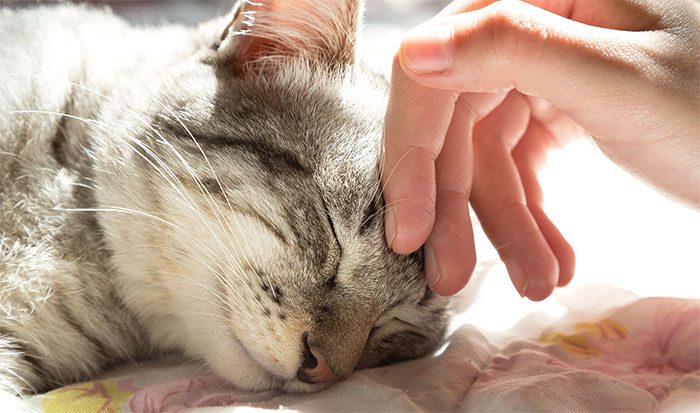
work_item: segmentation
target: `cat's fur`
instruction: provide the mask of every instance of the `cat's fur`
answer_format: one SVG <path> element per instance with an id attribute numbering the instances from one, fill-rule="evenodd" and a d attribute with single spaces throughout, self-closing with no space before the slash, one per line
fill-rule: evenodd
<path id="1" fill-rule="evenodd" d="M 306 342 L 324 351 L 333 373 L 342 379 L 353 370 L 424 355 L 440 343 L 446 324 L 447 301 L 427 291 L 418 256 L 403 257 L 390 252 L 384 242 L 379 167 L 387 83 L 357 59 L 357 38 L 362 6 L 361 1 L 264 0 L 236 5 L 232 16 L 195 27 L 134 28 L 107 12 L 72 6 L 0 11 L 0 266 L 0 392 L 32 393 L 84 379 L 117 364 L 176 350 L 206 361 L 211 369 L 235 385 L 250 389 L 281 388 L 292 392 L 320 389 L 296 379 Z"/>

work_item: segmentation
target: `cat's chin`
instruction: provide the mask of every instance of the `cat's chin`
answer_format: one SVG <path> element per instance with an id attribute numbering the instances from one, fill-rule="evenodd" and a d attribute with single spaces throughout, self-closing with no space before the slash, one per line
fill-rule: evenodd
<path id="1" fill-rule="evenodd" d="M 328 388 L 334 384 L 333 382 L 329 382 L 316 384 L 309 384 L 302 382 L 298 380 L 294 380 L 285 382 L 281 390 L 288 393 L 312 393 L 324 390 Z"/>
<path id="2" fill-rule="evenodd" d="M 268 391 L 273 390 L 282 391 L 286 393 L 296 393 L 301 394 L 318 392 L 326 389 L 334 384 L 334 382 L 327 382 L 315 384 L 308 384 L 296 379 L 290 379 L 274 376 L 267 372 L 259 371 L 255 374 L 246 374 L 245 377 L 233 377 L 229 374 L 222 374 L 222 372 L 216 372 L 234 386 L 243 389 L 253 391 Z"/>
<path id="3" fill-rule="evenodd" d="M 295 379 L 291 380 L 284 379 L 268 375 L 264 378 L 260 377 L 252 383 L 248 380 L 241 381 L 240 378 L 224 377 L 233 386 L 247 390 L 254 391 L 281 391 L 288 393 L 302 394 L 319 392 L 328 388 L 335 383 L 330 382 L 315 384 L 308 384 Z"/>
<path id="4" fill-rule="evenodd" d="M 301 381 L 295 378 L 291 379 L 287 377 L 282 377 L 278 376 L 266 369 L 266 367 L 256 363 L 251 357 L 251 361 L 257 364 L 260 372 L 265 378 L 260 377 L 257 382 L 269 383 L 269 388 L 257 388 L 254 390 L 280 390 L 289 393 L 312 393 L 324 390 L 334 384 L 334 382 L 328 382 L 313 384 L 309 384 Z"/>

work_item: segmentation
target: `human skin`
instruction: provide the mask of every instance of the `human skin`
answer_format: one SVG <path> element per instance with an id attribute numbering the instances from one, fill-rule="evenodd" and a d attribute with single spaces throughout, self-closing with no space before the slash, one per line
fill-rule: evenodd
<path id="1" fill-rule="evenodd" d="M 575 265 L 575 252 L 543 211 L 543 196 L 536 177 L 549 149 L 560 146 L 577 137 L 588 135 L 611 160 L 663 194 L 694 207 L 700 205 L 700 6 L 689 0 L 531 0 L 525 1 L 457 0 L 431 20 L 408 32 L 394 61 L 390 101 L 386 116 L 382 181 L 387 209 L 385 221 L 387 242 L 396 253 L 407 254 L 423 247 L 426 277 L 431 288 L 442 295 L 453 295 L 465 286 L 474 269 L 476 258 L 468 204 L 473 208 L 485 232 L 498 251 L 519 294 L 540 301 L 571 280 Z"/>

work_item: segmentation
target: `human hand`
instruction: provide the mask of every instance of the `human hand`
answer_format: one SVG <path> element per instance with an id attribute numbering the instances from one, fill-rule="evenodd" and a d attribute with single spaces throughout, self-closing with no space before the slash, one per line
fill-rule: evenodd
<path id="1" fill-rule="evenodd" d="M 394 64 L 390 102 L 386 118 L 384 166 L 382 176 L 387 211 L 386 220 L 387 241 L 394 251 L 408 254 L 423 245 L 426 274 L 430 287 L 442 294 L 454 294 L 465 286 L 475 265 L 474 241 L 467 204 L 468 200 L 507 267 L 515 287 L 523 295 L 537 301 L 548 297 L 556 285 L 565 285 L 574 272 L 574 252 L 542 210 L 542 198 L 536 176 L 548 148 L 562 144 L 585 129 L 613 161 L 667 195 L 700 207 L 700 118 L 699 75 L 700 13 L 695 3 L 682 1 L 531 0 L 527 3 L 518 1 L 465 0 L 452 3 L 439 16 L 408 33 Z"/>

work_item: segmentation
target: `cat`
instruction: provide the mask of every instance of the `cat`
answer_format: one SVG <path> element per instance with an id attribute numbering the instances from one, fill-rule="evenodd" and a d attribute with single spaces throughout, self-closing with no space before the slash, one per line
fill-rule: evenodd
<path id="1" fill-rule="evenodd" d="M 419 253 L 404 257 L 390 251 L 384 239 L 382 194 L 379 182 L 383 123 L 388 93 L 388 81 L 361 60 L 359 42 L 364 4 L 359 0 L 260 0 L 237 2 L 230 15 L 193 28 L 171 25 L 150 28 L 134 27 L 105 10 L 70 4 L 0 11 L 0 180 L 0 393 L 30 395 L 89 378 L 112 367 L 173 352 L 204 361 L 212 371 L 235 386 L 251 390 L 318 391 L 358 370 L 427 355 L 443 342 L 451 303 L 427 289 Z"/>

